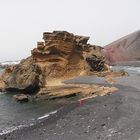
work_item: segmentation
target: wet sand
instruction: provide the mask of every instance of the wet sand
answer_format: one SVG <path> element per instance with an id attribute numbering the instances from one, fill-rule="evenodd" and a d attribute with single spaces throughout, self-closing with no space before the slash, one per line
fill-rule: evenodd
<path id="1" fill-rule="evenodd" d="M 81 106 L 78 101 L 68 105 L 62 108 L 55 114 L 39 122 L 35 125 L 30 127 L 15 131 L 6 135 L 0 136 L 0 139 L 15 140 L 139 140 L 140 136 L 140 76 L 129 76 L 131 77 L 116 78 L 117 82 L 116 87 L 118 87 L 119 91 L 110 95 L 105 96 L 101 97 L 98 97 L 84 101 Z M 103 83 L 105 81 L 102 81 L 102 85 Z"/>

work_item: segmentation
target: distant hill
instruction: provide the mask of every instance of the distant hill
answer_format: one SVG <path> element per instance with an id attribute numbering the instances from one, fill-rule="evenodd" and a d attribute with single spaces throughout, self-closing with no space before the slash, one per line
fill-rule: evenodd
<path id="1" fill-rule="evenodd" d="M 106 58 L 109 63 L 123 62 L 134 61 L 140 61 L 140 30 L 138 30 L 138 31 L 121 38 L 116 41 L 112 42 L 112 43 L 105 46 L 103 52 Z"/>

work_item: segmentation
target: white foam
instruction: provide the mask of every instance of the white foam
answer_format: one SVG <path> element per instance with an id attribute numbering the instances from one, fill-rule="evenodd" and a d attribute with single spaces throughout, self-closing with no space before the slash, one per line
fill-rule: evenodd
<path id="1" fill-rule="evenodd" d="M 129 70 L 137 70 L 135 71 L 140 70 L 140 67 L 128 67 Z"/>
<path id="2" fill-rule="evenodd" d="M 136 72 L 140 73 L 140 67 L 132 67 L 128 66 L 123 68 L 126 70 L 130 70 L 128 71 Z"/>
<path id="3" fill-rule="evenodd" d="M 49 117 L 49 116 L 57 113 L 57 110 L 53 111 L 40 117 L 38 117 L 38 121 L 39 120 Z"/>
<path id="4" fill-rule="evenodd" d="M 3 130 L 2 131 L 1 133 L 0 131 L 0 135 L 2 135 L 10 133 L 21 128 L 27 127 L 27 125 L 18 125 L 20 126 L 15 126 L 7 128 Z"/>
<path id="5" fill-rule="evenodd" d="M 0 95 L 5 94 L 2 92 L 0 92 Z"/>
<path id="6" fill-rule="evenodd" d="M 132 66 L 115 66 L 114 65 L 113 70 L 123 70 L 127 72 L 131 75 L 132 73 L 132 75 L 135 74 L 140 74 L 140 67 L 136 66 L 138 67 Z"/>
<path id="7" fill-rule="evenodd" d="M 136 70 L 139 72 L 140 74 L 140 70 Z"/>
<path id="8" fill-rule="evenodd" d="M 9 65 L 15 65 L 20 63 L 20 61 L 4 61 L 6 62 L 1 62 L 0 65 L 4 66 Z"/>
<path id="9" fill-rule="evenodd" d="M 28 125 L 22 125 L 10 127 L 5 129 L 0 132 L 0 135 L 2 135 L 10 133 L 16 130 L 30 126 L 31 126 L 35 125 L 32 123 Z M 56 110 L 54 111 L 53 111 L 38 118 L 37 119 L 39 120 L 49 117 L 49 116 L 57 113 L 59 111 Z"/>

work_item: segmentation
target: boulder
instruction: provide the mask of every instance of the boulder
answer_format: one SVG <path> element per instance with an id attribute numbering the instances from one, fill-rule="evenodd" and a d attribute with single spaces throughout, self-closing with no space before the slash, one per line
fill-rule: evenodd
<path id="1" fill-rule="evenodd" d="M 41 83 L 40 82 L 40 77 L 41 71 L 39 67 L 34 63 L 32 57 L 30 57 L 26 59 L 21 61 L 19 65 L 16 65 L 12 67 L 7 67 L 2 75 L 2 78 L 5 84 L 6 91 L 7 90 L 13 91 L 18 90 L 23 90 L 31 93 L 38 89 Z"/>
<path id="2" fill-rule="evenodd" d="M 14 95 L 13 97 L 16 101 L 23 102 L 28 102 L 29 100 L 29 96 L 24 94 L 16 94 L 18 95 Z"/>

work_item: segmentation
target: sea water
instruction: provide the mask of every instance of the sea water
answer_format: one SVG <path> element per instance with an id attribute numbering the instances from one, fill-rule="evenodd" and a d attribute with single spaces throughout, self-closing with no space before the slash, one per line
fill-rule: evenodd
<path id="1" fill-rule="evenodd" d="M 2 67 L 1 69 L 0 67 L 0 74 L 3 70 Z"/>
<path id="2" fill-rule="evenodd" d="M 36 120 L 41 120 L 46 118 L 54 114 L 61 108 L 62 104 L 55 101 L 46 101 L 22 103 L 17 102 L 13 99 L 13 95 L 16 93 L 4 92 L 0 92 L 0 135 L 6 134 L 21 128 L 26 127 L 33 125 L 38 121 Z M 4 71 L 2 70 L 4 69 L 0 69 L 0 72 Z"/>
<path id="3" fill-rule="evenodd" d="M 12 97 L 15 93 L 11 93 L 5 92 L 6 93 L 0 92 L 0 135 L 6 134 L 21 128 L 26 127 L 33 125 L 39 120 L 44 119 L 50 116 L 51 115 L 56 114 L 59 109 L 59 108 L 63 106 L 63 103 L 58 103 L 55 101 L 46 101 L 36 102 L 20 103 L 15 101 Z M 121 66 L 116 66 L 111 69 L 118 70 L 123 70 L 127 71 L 130 74 L 136 74 L 140 76 L 140 67 Z M 95 81 L 95 77 L 86 77 L 88 78 L 83 77 L 85 78 L 80 78 L 79 81 L 81 83 L 92 83 L 92 81 Z M 0 72 L 4 71 L 2 70 L 4 69 L 0 69 Z M 77 81 L 78 83 L 78 80 Z"/>
<path id="4" fill-rule="evenodd" d="M 136 66 L 138 67 L 128 66 L 113 66 L 112 69 L 115 70 L 123 70 L 127 72 L 131 75 L 134 75 L 132 74 L 136 75 L 140 75 L 140 67 Z"/>

